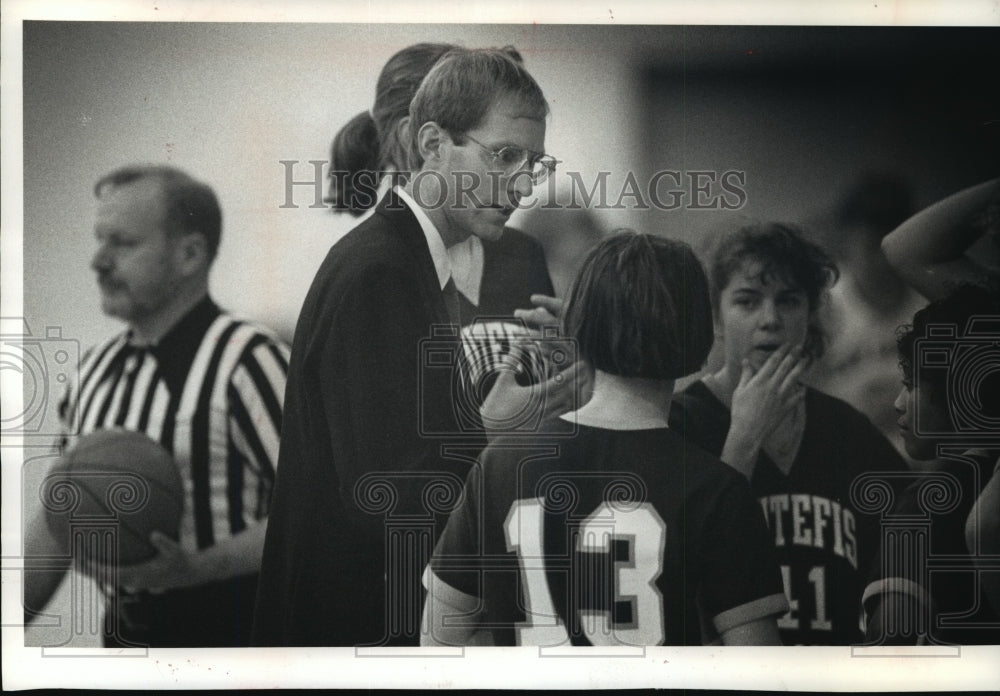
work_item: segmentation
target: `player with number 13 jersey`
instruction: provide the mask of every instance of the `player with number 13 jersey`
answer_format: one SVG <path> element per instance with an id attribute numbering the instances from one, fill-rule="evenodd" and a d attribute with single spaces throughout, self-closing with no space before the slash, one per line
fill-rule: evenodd
<path id="1" fill-rule="evenodd" d="M 424 579 L 431 594 L 466 614 L 483 607 L 494 645 L 695 645 L 717 642 L 721 634 L 755 620 L 784 613 L 787 607 L 771 541 L 747 483 L 735 472 L 666 428 L 623 431 L 581 425 L 575 438 L 525 448 L 510 440 L 493 444 L 467 480 L 463 504 L 453 513 Z"/>
<path id="2" fill-rule="evenodd" d="M 423 578 L 428 591 L 423 618 L 422 644 L 575 646 L 624 645 L 776 644 L 778 636 L 775 618 L 788 609 L 769 534 L 746 479 L 666 427 L 674 381 L 698 368 L 708 353 L 712 338 L 707 282 L 702 268 L 687 245 L 658 237 L 625 233 L 606 240 L 588 256 L 562 317 L 566 332 L 595 371 L 593 397 L 584 407 L 546 422 L 530 439 L 509 435 L 492 441 L 470 472 L 461 501 L 452 514 Z"/>

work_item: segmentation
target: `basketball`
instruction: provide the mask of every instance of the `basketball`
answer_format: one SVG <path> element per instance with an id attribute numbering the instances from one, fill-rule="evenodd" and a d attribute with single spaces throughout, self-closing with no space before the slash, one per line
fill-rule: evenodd
<path id="1" fill-rule="evenodd" d="M 95 431 L 85 436 L 59 460 L 43 483 L 41 494 L 49 529 L 65 553 L 106 564 L 117 556 L 117 564 L 123 566 L 147 561 L 156 555 L 156 550 L 149 540 L 151 533 L 156 530 L 178 541 L 184 502 L 184 490 L 178 469 L 171 456 L 165 449 L 142 433 L 117 429 Z"/>

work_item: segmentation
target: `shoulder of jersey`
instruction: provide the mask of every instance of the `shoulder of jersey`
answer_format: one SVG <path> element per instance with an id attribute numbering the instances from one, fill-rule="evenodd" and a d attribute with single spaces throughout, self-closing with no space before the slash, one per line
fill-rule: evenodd
<path id="1" fill-rule="evenodd" d="M 832 423 L 854 423 L 860 425 L 865 425 L 875 428 L 869 418 L 846 401 L 810 387 L 807 392 L 807 402 L 813 411 L 817 409 L 822 411 L 820 415 L 824 421 Z"/>

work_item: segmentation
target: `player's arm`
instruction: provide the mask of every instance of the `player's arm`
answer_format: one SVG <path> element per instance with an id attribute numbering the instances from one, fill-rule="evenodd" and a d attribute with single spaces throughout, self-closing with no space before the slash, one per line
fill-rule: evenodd
<path id="1" fill-rule="evenodd" d="M 918 614 L 923 608 L 920 602 L 911 594 L 906 592 L 884 591 L 871 598 L 867 603 L 870 608 L 865 626 L 866 643 L 874 645 L 915 645 L 923 643 L 922 638 L 916 631 Z"/>
<path id="2" fill-rule="evenodd" d="M 771 646 L 782 645 L 775 617 L 771 616 L 758 619 L 729 629 L 720 634 L 724 645 L 765 646 Z"/>
<path id="3" fill-rule="evenodd" d="M 447 585 L 437 577 L 429 582 L 431 587 L 427 594 L 422 615 L 420 644 L 424 647 L 433 646 L 489 646 L 494 644 L 491 632 L 483 627 L 484 612 L 480 603 L 475 599 Z"/>
<path id="4" fill-rule="evenodd" d="M 967 546 L 974 561 L 981 564 L 989 557 L 1000 557 L 1000 461 L 997 467 L 971 510 L 967 521 L 965 533 Z M 1000 614 L 1000 571 L 993 569 L 980 572 L 980 580 L 987 598 L 996 613 Z"/>
<path id="5" fill-rule="evenodd" d="M 421 646 L 466 645 L 493 645 L 492 633 L 483 626 L 485 618 L 485 601 L 474 594 L 483 585 L 479 563 L 483 550 L 480 530 L 482 490 L 482 463 L 473 467 L 467 475 L 461 501 L 451 514 L 422 577 L 422 583 L 427 592 L 421 620 Z"/>
<path id="6" fill-rule="evenodd" d="M 874 560 L 872 568 L 876 570 L 862 595 L 863 620 L 865 629 L 866 643 L 872 645 L 915 645 L 925 643 L 926 636 L 917 632 L 920 627 L 929 630 L 934 615 L 931 597 L 922 585 L 905 575 L 911 575 L 903 569 L 895 568 L 891 564 L 885 567 L 886 560 L 880 553 Z M 910 509 L 903 499 L 896 509 L 904 512 Z M 903 549 L 912 554 L 916 549 Z"/>
<path id="7" fill-rule="evenodd" d="M 927 578 L 926 548 L 937 548 L 935 541 L 937 527 L 932 526 L 929 543 L 911 535 L 897 535 L 894 552 L 887 555 L 887 549 L 879 547 L 869 560 L 868 581 L 861 598 L 862 620 L 867 644 L 917 645 L 927 637 L 918 633 L 918 628 L 931 631 L 935 609 L 932 596 L 921 582 L 921 578 Z M 876 456 L 872 459 L 887 472 L 908 470 L 899 454 L 878 430 L 865 419 L 865 427 L 870 429 L 866 439 L 860 440 Z M 892 513 L 893 517 L 904 519 L 925 514 L 923 505 L 919 499 L 919 487 L 909 486 L 898 491 Z M 884 481 L 913 481 L 908 477 L 895 477 L 885 476 Z"/>
<path id="8" fill-rule="evenodd" d="M 882 240 L 882 250 L 895 271 L 906 283 L 931 300 L 943 298 L 957 284 L 963 282 L 978 282 L 986 272 L 977 262 L 965 255 L 966 250 L 985 232 L 987 208 L 1000 197 L 1000 177 L 963 190 L 921 211 L 906 221 Z"/>
<path id="9" fill-rule="evenodd" d="M 700 596 L 703 609 L 712 616 L 712 625 L 725 645 L 781 645 L 776 620 L 789 609 L 771 535 L 747 480 L 731 474 L 724 480 L 719 482 L 718 493 L 705 510 L 705 526 L 700 542 L 703 558 Z"/>

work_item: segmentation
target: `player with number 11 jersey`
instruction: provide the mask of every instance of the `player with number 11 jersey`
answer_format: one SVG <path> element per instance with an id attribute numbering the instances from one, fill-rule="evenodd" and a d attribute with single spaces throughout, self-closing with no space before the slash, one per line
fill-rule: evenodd
<path id="1" fill-rule="evenodd" d="M 866 568 L 879 547 L 881 529 L 877 501 L 907 467 L 895 449 L 865 416 L 843 401 L 806 386 L 807 371 L 823 353 L 824 341 L 820 310 L 824 293 L 836 280 L 839 272 L 833 260 L 798 228 L 781 223 L 756 223 L 727 232 L 717 243 L 710 265 L 716 328 L 723 347 L 720 368 L 703 376 L 674 397 L 670 425 L 747 478 L 770 528 L 791 610 L 777 621 L 785 645 L 845 645 L 861 642 L 860 611 Z"/>

